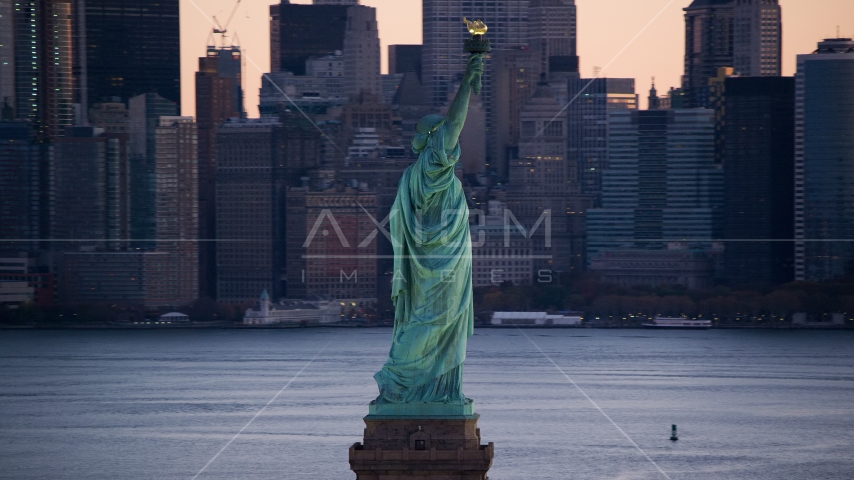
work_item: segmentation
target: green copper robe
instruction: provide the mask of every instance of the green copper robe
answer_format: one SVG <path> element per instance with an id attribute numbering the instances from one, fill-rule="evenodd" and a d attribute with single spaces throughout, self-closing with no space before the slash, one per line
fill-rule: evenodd
<path id="1" fill-rule="evenodd" d="M 446 151 L 444 119 L 438 118 L 431 130 L 421 132 L 413 140 L 413 147 L 420 158 L 407 168 L 402 177 L 390 220 L 395 256 L 395 274 L 392 287 L 392 299 L 395 305 L 395 319 L 392 344 L 386 364 L 375 376 L 380 392 L 377 403 L 464 402 L 462 379 L 467 340 L 473 330 L 472 270 L 471 247 L 466 199 L 460 182 L 454 174 L 454 167 L 460 156 L 459 144 L 451 151 Z"/>

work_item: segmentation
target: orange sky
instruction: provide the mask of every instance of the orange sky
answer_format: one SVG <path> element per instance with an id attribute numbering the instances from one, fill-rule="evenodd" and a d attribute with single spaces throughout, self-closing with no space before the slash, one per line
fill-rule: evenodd
<path id="1" fill-rule="evenodd" d="M 651 77 L 655 76 L 659 92 L 678 85 L 683 69 L 684 41 L 683 10 L 692 0 L 675 0 L 604 72 L 603 76 L 637 78 L 637 90 L 645 105 Z M 671 0 L 575 0 L 578 7 L 578 42 L 582 76 L 591 77 L 594 66 L 604 67 Z M 854 36 L 854 0 L 781 0 L 784 26 L 783 65 L 785 76 L 795 73 L 795 55 L 814 51 L 818 39 L 835 37 L 838 25 L 842 36 Z M 257 64 L 247 60 L 244 70 L 244 84 L 247 110 L 251 118 L 258 115 L 258 93 L 261 71 L 269 71 L 269 6 L 279 0 L 242 0 L 228 30 L 238 35 L 246 57 Z M 184 115 L 195 115 L 194 78 L 199 56 L 204 54 L 211 26 L 208 20 L 193 6 L 193 1 L 209 16 L 215 16 L 224 23 L 238 0 L 180 0 L 181 12 L 182 72 L 182 110 Z M 382 48 L 384 72 L 386 67 L 387 44 L 421 43 L 421 0 L 362 0 L 362 4 L 377 8 Z M 292 0 L 292 3 L 310 4 L 312 0 Z"/>

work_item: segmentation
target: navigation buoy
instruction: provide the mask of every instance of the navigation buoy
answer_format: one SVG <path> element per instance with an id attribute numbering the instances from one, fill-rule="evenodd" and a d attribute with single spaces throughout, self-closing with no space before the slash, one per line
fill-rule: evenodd
<path id="1" fill-rule="evenodd" d="M 678 440 L 677 429 L 677 425 L 673 424 L 675 425 L 672 425 L 672 431 L 670 439 L 672 441 L 676 441 Z"/>

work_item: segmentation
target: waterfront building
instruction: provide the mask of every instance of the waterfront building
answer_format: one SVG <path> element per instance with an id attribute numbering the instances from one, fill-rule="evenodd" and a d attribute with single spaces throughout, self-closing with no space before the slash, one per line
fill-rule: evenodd
<path id="1" fill-rule="evenodd" d="M 708 252 L 692 250 L 674 249 L 672 250 L 614 250 L 606 251 L 590 259 L 590 270 L 596 272 L 603 282 L 624 286 L 640 286 L 681 285 L 690 290 L 708 289 L 715 286 L 716 261 L 721 251 Z"/>
<path id="2" fill-rule="evenodd" d="M 854 82 L 854 41 L 848 37 L 821 41 L 816 52 L 808 55 L 799 55 L 796 79 L 795 153 L 795 280 L 819 281 L 854 273 L 854 195 L 854 129 Z"/>
<path id="3" fill-rule="evenodd" d="M 155 93 L 180 106 L 180 29 L 178 0 L 88 0 L 75 3 L 75 68 L 74 72 L 76 96 L 75 102 L 82 105 L 84 111 L 95 104 L 105 102 L 116 96 L 120 102 L 127 102 L 130 98 L 147 93 Z"/>
<path id="4" fill-rule="evenodd" d="M 634 111 L 638 109 L 638 97 L 635 92 L 635 79 L 606 78 L 586 79 L 568 79 L 568 99 L 574 99 L 567 109 L 567 129 L 568 134 L 567 147 L 568 168 L 577 179 L 579 192 L 594 197 L 596 206 L 601 201 L 602 173 L 608 166 L 609 113 Z"/>
<path id="5" fill-rule="evenodd" d="M 732 77 L 725 80 L 726 97 L 724 103 L 724 187 L 723 236 L 725 240 L 724 275 L 728 284 L 769 286 L 787 283 L 794 279 L 794 245 L 791 241 L 794 234 L 794 107 L 795 83 L 793 77 Z"/>
<path id="6" fill-rule="evenodd" d="M 695 252 L 707 256 L 720 249 L 715 242 L 723 200 L 723 170 L 714 160 L 714 111 L 702 109 L 686 110 L 618 111 L 610 112 L 608 139 L 609 147 L 608 168 L 602 176 L 602 206 L 587 211 L 587 257 L 591 269 L 607 270 L 605 262 L 612 258 L 630 256 L 633 263 L 638 258 L 650 258 L 645 252 L 658 252 L 652 257 L 681 257 Z M 706 269 L 702 280 L 676 276 L 678 283 L 699 287 L 712 284 L 714 271 Z M 622 280 L 618 283 L 648 280 L 650 285 L 662 279 L 658 274 L 649 279 Z"/>
<path id="7" fill-rule="evenodd" d="M 734 67 L 735 73 L 744 76 L 780 76 L 782 63 L 782 14 L 779 0 L 695 0 L 685 10 L 686 34 L 685 67 L 682 86 L 686 91 L 687 107 L 708 107 L 708 79 L 716 76 L 718 68 Z"/>
<path id="8" fill-rule="evenodd" d="M 257 308 L 248 308 L 244 314 L 243 323 L 247 325 L 268 325 L 289 323 L 294 324 L 326 324 L 339 322 L 342 318 L 343 304 L 337 300 L 330 299 L 298 300 L 283 300 L 277 303 L 271 302 L 267 291 L 265 289 L 259 298 Z"/>
<path id="9" fill-rule="evenodd" d="M 199 58 L 199 70 L 196 74 L 196 119 L 198 124 L 199 226 L 198 238 L 203 241 L 199 244 L 199 284 L 201 296 L 216 298 L 216 244 L 213 240 L 217 238 L 216 231 L 215 193 L 216 179 L 216 129 L 228 118 L 245 116 L 243 105 L 242 74 L 242 53 L 239 47 L 229 47 L 217 48 L 209 46 L 205 57 Z"/>
<path id="10" fill-rule="evenodd" d="M 46 272 L 39 268 L 36 261 L 25 254 L 12 257 L 0 258 L 0 306 L 15 308 L 26 302 L 31 302 L 41 306 L 49 306 L 55 303 L 55 274 Z"/>
<path id="11" fill-rule="evenodd" d="M 59 301 L 67 305 L 138 305 L 150 308 L 174 306 L 175 292 L 172 272 L 173 268 L 169 252 L 155 252 L 130 251 L 132 252 L 65 252 L 61 255 L 59 272 L 60 278 Z"/>

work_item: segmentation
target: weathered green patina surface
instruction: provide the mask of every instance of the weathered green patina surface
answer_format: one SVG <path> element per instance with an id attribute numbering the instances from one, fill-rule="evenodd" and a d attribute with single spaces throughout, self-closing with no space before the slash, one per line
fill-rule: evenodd
<path id="1" fill-rule="evenodd" d="M 391 293 L 396 309 L 392 344 L 386 365 L 375 376 L 381 394 L 371 406 L 371 413 L 377 415 L 423 415 L 472 414 L 474 405 L 463 396 L 462 381 L 467 340 L 472 334 L 473 324 L 471 243 L 468 222 L 468 209 L 461 184 L 454 174 L 455 165 L 460 157 L 459 136 L 464 124 L 473 85 L 479 84 L 483 68 L 482 54 L 474 54 L 469 60 L 464 79 L 446 118 L 431 114 L 420 121 L 411 145 L 420 158 L 406 170 L 400 182 L 390 222 L 395 256 L 395 274 Z M 449 410 L 449 404 L 460 406 Z"/>

